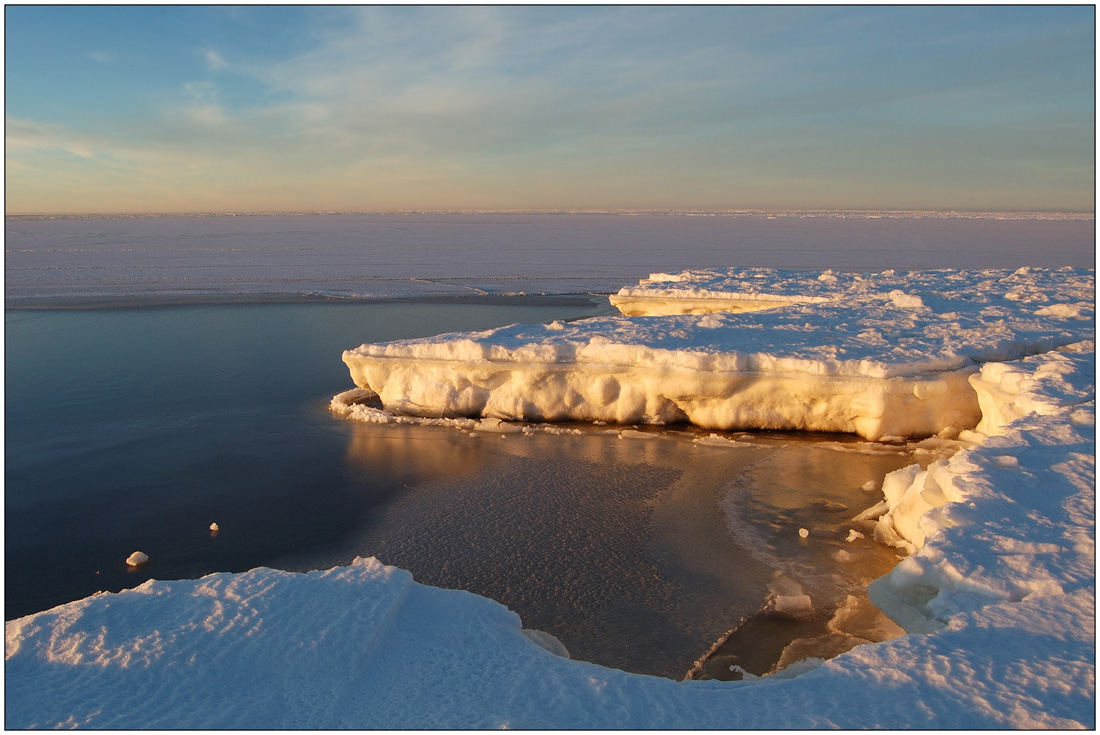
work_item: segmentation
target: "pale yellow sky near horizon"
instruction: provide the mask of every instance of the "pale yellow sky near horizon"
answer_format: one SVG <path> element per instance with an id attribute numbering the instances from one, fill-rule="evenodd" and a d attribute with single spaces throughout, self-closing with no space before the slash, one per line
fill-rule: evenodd
<path id="1" fill-rule="evenodd" d="M 1095 211 L 1094 46 L 1092 8 L 932 7 L 297 7 L 11 6 L 7 7 L 5 209 L 10 214 L 331 211 L 684 209 L 1019 211 Z"/>

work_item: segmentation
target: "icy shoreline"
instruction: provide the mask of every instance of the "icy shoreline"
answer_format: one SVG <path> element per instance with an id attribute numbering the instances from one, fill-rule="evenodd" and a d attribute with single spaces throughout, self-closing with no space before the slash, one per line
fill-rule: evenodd
<path id="1" fill-rule="evenodd" d="M 924 470 L 914 466 L 889 475 L 875 535 L 912 553 L 895 570 L 872 585 L 871 598 L 911 634 L 886 642 L 862 645 L 829 661 L 807 660 L 765 679 L 738 682 L 672 681 L 611 670 L 553 655 L 523 633 L 519 618 L 489 599 L 417 585 L 406 572 L 362 558 L 350 566 L 301 575 L 264 569 L 179 582 L 149 582 L 125 593 L 99 595 L 7 623 L 7 726 L 179 727 L 864 728 L 1091 728 L 1095 726 L 1095 359 L 1091 271 L 1021 272 L 957 278 L 949 291 L 933 288 L 937 274 L 885 275 L 908 283 L 900 298 L 876 285 L 858 306 L 810 304 L 832 316 L 810 331 L 810 343 L 776 357 L 828 366 L 827 348 L 861 344 L 872 349 L 868 377 L 889 378 L 891 369 L 928 375 L 931 364 L 973 368 L 967 382 L 982 413 L 969 432 L 978 444 Z M 391 344 L 411 364 L 423 350 L 516 349 L 497 330 L 480 348 L 470 336 Z M 692 318 L 742 330 L 737 315 L 704 315 Z M 884 326 L 859 321 L 869 304 L 893 319 Z M 706 350 L 681 349 L 676 359 L 708 360 Z M 522 343 L 561 356 L 555 341 Z M 683 346 L 693 346 L 690 322 L 681 317 Z M 781 333 L 782 316 L 770 322 Z"/>

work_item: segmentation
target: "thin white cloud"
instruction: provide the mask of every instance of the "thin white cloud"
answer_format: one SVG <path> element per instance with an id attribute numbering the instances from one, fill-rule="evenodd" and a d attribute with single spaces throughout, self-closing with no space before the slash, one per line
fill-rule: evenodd
<path id="1" fill-rule="evenodd" d="M 212 49 L 206 49 L 204 52 L 204 58 L 208 70 L 213 71 L 218 71 L 228 69 L 230 65 L 226 61 L 220 53 Z"/>
<path id="2" fill-rule="evenodd" d="M 37 122 L 8 116 L 5 121 L 5 146 L 9 156 L 14 156 L 35 151 L 51 151 L 68 153 L 83 158 L 94 158 L 96 154 L 96 146 L 89 136 L 60 125 Z"/>
<path id="3" fill-rule="evenodd" d="M 206 126 L 220 125 L 226 122 L 227 118 L 224 108 L 217 100 L 217 89 L 215 83 L 208 81 L 191 81 L 183 83 L 184 89 L 191 98 L 190 103 L 181 110 L 183 114 L 196 122 Z"/>
<path id="4" fill-rule="evenodd" d="M 747 191 L 783 174 L 770 197 L 855 186 L 868 176 L 832 181 L 837 172 L 876 172 L 896 152 L 913 148 L 924 123 L 926 138 L 940 150 L 953 150 L 952 142 L 928 126 L 929 109 L 950 112 L 982 93 L 957 59 L 930 62 L 948 82 L 894 78 L 895 66 L 837 74 L 852 59 L 842 41 L 851 36 L 851 16 L 873 30 L 873 22 L 826 9 L 748 9 L 734 14 L 706 8 L 643 8 L 395 7 L 340 8 L 341 22 L 301 30 L 316 43 L 305 52 L 268 58 L 248 55 L 240 48 L 198 48 L 206 75 L 172 88 L 148 116 L 119 121 L 95 134 L 9 119 L 9 162 L 32 150 L 64 151 L 83 158 L 99 157 L 146 177 L 163 176 L 157 166 L 176 166 L 180 184 L 219 190 L 229 179 L 292 198 L 305 187 L 315 196 L 368 197 L 401 191 L 409 206 L 429 205 L 444 188 L 464 195 L 505 197 L 518 188 L 583 192 L 599 207 L 598 192 L 662 192 L 673 179 L 685 199 L 710 197 L 712 191 Z M 984 102 L 981 111 L 1010 118 L 1014 110 Z M 903 141 L 898 119 L 915 126 Z M 901 186 L 884 176 L 876 187 Z M 917 155 L 922 160 L 941 160 L 934 152 Z"/>
<path id="5" fill-rule="evenodd" d="M 666 44 L 656 51 L 629 53 L 606 44 L 609 35 L 622 34 L 632 21 L 659 40 L 651 24 L 632 15 L 592 11 L 545 15 L 549 26 L 515 8 L 416 9 L 364 8 L 339 29 L 329 29 L 315 48 L 296 57 L 266 64 L 242 61 L 223 68 L 259 81 L 273 91 L 295 98 L 315 111 L 308 130 L 313 134 L 326 133 L 330 146 L 368 161 L 373 155 L 403 151 L 446 158 L 468 155 L 498 155 L 522 148 L 531 151 L 559 146 L 568 138 L 579 149 L 596 138 L 604 149 L 616 126 L 624 138 L 667 130 L 692 123 L 691 114 L 723 97 L 717 94 L 701 102 L 690 93 L 701 85 L 693 75 L 713 72 L 714 50 L 683 42 Z M 735 73 L 716 84 L 727 90 L 741 83 Z M 726 52 L 725 60 L 738 58 L 737 52 Z"/>

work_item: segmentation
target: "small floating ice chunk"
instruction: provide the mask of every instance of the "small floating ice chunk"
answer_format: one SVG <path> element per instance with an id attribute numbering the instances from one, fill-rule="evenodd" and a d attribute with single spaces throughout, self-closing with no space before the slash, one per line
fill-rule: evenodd
<path id="1" fill-rule="evenodd" d="M 773 601 L 773 607 L 774 611 L 781 614 L 795 617 L 809 613 L 813 611 L 811 599 L 808 595 L 802 594 L 784 595 L 776 596 Z"/>
<path id="2" fill-rule="evenodd" d="M 855 541 L 859 539 L 865 538 L 865 535 L 854 529 L 850 529 L 846 541 L 850 543 Z"/>
<path id="3" fill-rule="evenodd" d="M 216 531 L 220 530 L 218 524 L 215 522 L 210 524 L 209 529 L 216 532 Z"/>
<path id="4" fill-rule="evenodd" d="M 126 564 L 132 567 L 135 567 L 148 561 L 148 555 L 140 551 L 134 551 L 126 560 Z"/>
<path id="5" fill-rule="evenodd" d="M 804 539 L 808 538 L 809 534 L 809 531 L 805 528 L 800 528 L 798 532 L 799 536 Z"/>
<path id="6" fill-rule="evenodd" d="M 625 429 L 618 434 L 620 438 L 649 440 L 656 437 L 656 435 L 652 433 L 644 432 L 632 429 Z"/>
<path id="7" fill-rule="evenodd" d="M 884 499 L 853 517 L 851 521 L 859 521 L 876 519 L 891 509 L 890 501 Z"/>

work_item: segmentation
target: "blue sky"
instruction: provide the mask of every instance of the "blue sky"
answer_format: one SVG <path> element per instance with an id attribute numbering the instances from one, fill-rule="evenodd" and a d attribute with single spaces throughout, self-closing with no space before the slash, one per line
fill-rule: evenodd
<path id="1" fill-rule="evenodd" d="M 681 208 L 1092 210 L 1094 199 L 1094 8 L 1082 7 L 706 7 L 261 7 L 6 6 L 6 207 L 8 212 L 87 212 L 436 209 Z"/>

